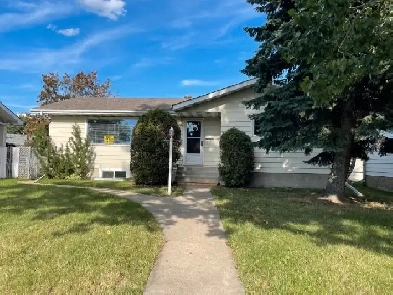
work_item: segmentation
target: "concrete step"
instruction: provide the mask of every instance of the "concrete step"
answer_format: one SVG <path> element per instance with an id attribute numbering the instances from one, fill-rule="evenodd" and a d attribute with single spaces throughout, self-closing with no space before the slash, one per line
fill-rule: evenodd
<path id="1" fill-rule="evenodd" d="M 215 172 L 197 172 L 193 171 L 191 172 L 187 171 L 183 171 L 183 172 L 178 171 L 175 175 L 180 177 L 183 176 L 195 176 L 197 177 L 202 176 L 208 178 L 217 178 L 219 177 L 219 173 Z"/>
<path id="2" fill-rule="evenodd" d="M 194 166 L 179 166 L 177 169 L 177 171 L 185 171 L 189 172 L 193 171 L 202 173 L 203 172 L 214 172 L 218 173 L 218 168 L 216 167 L 212 167 Z"/>
<path id="3" fill-rule="evenodd" d="M 177 177 L 177 179 L 176 179 L 178 184 L 189 183 L 194 183 L 209 184 L 213 184 L 215 185 L 219 183 L 219 178 L 207 178 L 202 176 L 198 177 L 190 177 L 187 176 L 183 177 Z"/>

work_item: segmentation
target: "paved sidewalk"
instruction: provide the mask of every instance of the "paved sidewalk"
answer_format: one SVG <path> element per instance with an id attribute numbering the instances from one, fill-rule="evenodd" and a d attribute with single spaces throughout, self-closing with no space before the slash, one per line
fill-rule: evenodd
<path id="1" fill-rule="evenodd" d="M 165 243 L 161 253 L 151 274 L 144 294 L 245 294 L 244 289 L 239 279 L 230 249 L 226 244 L 227 240 L 220 219 L 218 211 L 215 206 L 213 198 L 208 188 L 191 188 L 186 190 L 183 197 L 154 197 L 135 195 L 122 191 L 115 191 L 107 189 L 94 189 L 103 192 L 111 193 L 124 197 L 141 204 L 154 215 L 163 228 Z"/>

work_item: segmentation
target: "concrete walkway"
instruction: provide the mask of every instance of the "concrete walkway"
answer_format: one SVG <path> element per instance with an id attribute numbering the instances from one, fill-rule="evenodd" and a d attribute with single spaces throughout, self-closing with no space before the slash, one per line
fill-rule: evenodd
<path id="1" fill-rule="evenodd" d="M 244 288 L 239 279 L 233 258 L 230 249 L 226 244 L 227 240 L 219 215 L 212 196 L 208 188 L 188 188 L 182 197 L 158 197 L 136 194 L 131 192 L 97 188 L 92 188 L 93 190 L 112 194 L 129 199 L 140 204 L 152 213 L 163 228 L 165 243 L 147 283 L 145 294 L 244 294 Z"/>
<path id="2" fill-rule="evenodd" d="M 211 194 L 207 188 L 190 188 L 185 191 L 184 196 L 175 198 L 169 197 L 159 197 L 132 195 L 128 192 L 105 189 L 95 189 L 99 191 L 110 193 L 127 198 L 142 205 L 153 214 L 163 228 L 165 243 L 153 270 L 150 275 L 144 294 L 244 294 L 244 289 L 239 279 L 233 258 L 230 250 L 226 243 L 226 236 Z"/>

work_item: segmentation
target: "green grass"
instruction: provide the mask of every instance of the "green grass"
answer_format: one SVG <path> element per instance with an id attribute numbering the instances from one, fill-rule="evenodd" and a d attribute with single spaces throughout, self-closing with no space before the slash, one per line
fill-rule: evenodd
<path id="1" fill-rule="evenodd" d="M 160 196 L 167 196 L 167 186 L 138 186 L 134 184 L 131 180 L 121 181 L 90 180 L 68 180 L 46 179 L 42 179 L 39 183 L 46 184 L 64 185 L 81 186 L 88 187 L 105 188 L 128 191 L 142 194 Z M 176 186 L 172 187 L 172 196 L 181 196 L 183 193 L 183 188 Z"/>
<path id="2" fill-rule="evenodd" d="M 306 190 L 274 189 L 231 189 L 219 187 L 212 190 L 218 208 L 237 264 L 240 276 L 248 293 L 261 294 L 393 294 L 393 208 L 385 205 L 378 206 L 362 203 L 338 205 L 319 198 L 320 193 Z M 388 195 L 374 190 L 368 190 L 374 200 L 380 196 L 393 200 L 393 194 Z"/>
<path id="3" fill-rule="evenodd" d="M 150 272 L 163 243 L 162 231 L 152 215 L 139 205 L 128 200 L 84 189 L 75 189 L 21 184 L 13 180 L 1 180 L 0 188 L 0 294 L 46 294 L 50 293 L 63 294 L 104 294 L 113 293 L 142 294 Z"/>

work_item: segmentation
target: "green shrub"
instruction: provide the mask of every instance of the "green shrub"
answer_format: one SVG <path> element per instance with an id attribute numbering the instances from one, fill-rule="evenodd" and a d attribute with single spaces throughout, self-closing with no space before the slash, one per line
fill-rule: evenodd
<path id="1" fill-rule="evenodd" d="M 133 180 L 136 184 L 153 185 L 167 184 L 168 179 L 169 145 L 169 129 L 173 126 L 174 132 L 173 163 L 177 162 L 181 155 L 179 147 L 181 132 L 176 120 L 167 111 L 156 109 L 148 112 L 140 117 L 132 132 L 131 151 L 131 161 L 130 168 Z"/>
<path id="2" fill-rule="evenodd" d="M 250 138 L 246 133 L 235 128 L 232 128 L 222 134 L 220 140 L 220 159 L 219 172 L 221 180 L 223 181 L 225 186 L 232 187 L 240 187 L 248 184 L 251 178 L 252 172 L 254 169 L 254 151 L 253 144 Z"/>
<path id="3" fill-rule="evenodd" d="M 70 178 L 87 179 L 92 171 L 95 155 L 88 138 L 82 139 L 80 126 L 74 125 L 73 128 L 72 136 L 66 144 L 59 147 L 55 146 L 48 133 L 44 125 L 37 128 L 30 143 L 38 158 L 40 163 L 41 171 L 47 177 L 51 179 L 63 179 Z"/>

